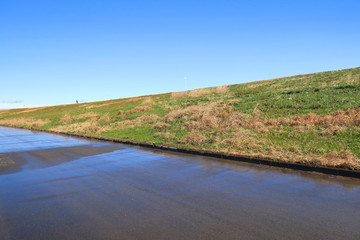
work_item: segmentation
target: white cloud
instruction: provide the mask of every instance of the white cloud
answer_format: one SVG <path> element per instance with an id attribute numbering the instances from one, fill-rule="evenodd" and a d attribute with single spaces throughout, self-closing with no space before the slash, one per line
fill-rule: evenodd
<path id="1" fill-rule="evenodd" d="M 23 104 L 6 103 L 1 102 L 0 105 L 0 109 L 5 109 L 20 108 L 24 108 Z"/>
<path id="2" fill-rule="evenodd" d="M 13 99 L 15 100 L 4 100 L 0 103 L 11 104 L 16 104 L 23 103 L 23 100 Z"/>
<path id="3" fill-rule="evenodd" d="M 21 108 L 25 108 L 38 107 L 35 105 L 30 105 L 22 103 L 6 103 L 0 102 L 0 109 L 10 109 Z"/>

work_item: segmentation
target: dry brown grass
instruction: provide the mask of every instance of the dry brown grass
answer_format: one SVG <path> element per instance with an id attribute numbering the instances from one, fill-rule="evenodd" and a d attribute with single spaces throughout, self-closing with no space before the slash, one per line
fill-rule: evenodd
<path id="1" fill-rule="evenodd" d="M 231 99 L 227 101 L 231 103 L 237 102 L 240 102 L 242 100 L 240 99 Z"/>
<path id="2" fill-rule="evenodd" d="M 214 92 L 217 94 L 222 94 L 227 93 L 229 89 L 228 88 L 227 86 L 219 86 L 215 88 Z"/>
<path id="3" fill-rule="evenodd" d="M 184 124 L 181 129 L 187 128 L 190 129 L 203 130 L 216 129 L 223 130 L 240 126 L 242 121 L 243 115 L 240 113 L 235 113 L 233 107 L 221 101 L 207 104 L 192 106 L 182 109 L 175 110 L 169 113 L 162 119 L 166 122 L 170 122 L 176 119 L 181 119 L 185 120 Z"/>
<path id="4" fill-rule="evenodd" d="M 67 123 L 72 121 L 73 120 L 71 116 L 69 114 L 65 114 L 62 118 L 61 116 L 60 122 L 63 123 Z"/>
<path id="5" fill-rule="evenodd" d="M 196 89 L 188 91 L 174 92 L 171 93 L 171 97 L 172 99 L 179 98 L 190 97 L 194 98 L 199 97 L 204 95 L 208 95 L 214 92 L 210 91 L 212 90 L 202 88 L 200 89 Z"/>
<path id="6" fill-rule="evenodd" d="M 253 110 L 252 114 L 253 118 L 258 119 L 260 117 L 261 113 L 260 109 L 259 108 L 259 104 L 256 104 L 255 108 Z"/>
<path id="7" fill-rule="evenodd" d="M 36 111 L 46 108 L 47 107 L 37 107 L 33 108 L 29 108 L 19 112 L 17 113 L 24 113 Z"/>
<path id="8" fill-rule="evenodd" d="M 137 126 L 140 126 L 141 124 L 141 122 L 140 121 L 132 120 L 125 120 L 118 122 L 114 123 L 111 125 L 112 129 L 124 129 L 133 128 Z"/>
<path id="9" fill-rule="evenodd" d="M 212 112 L 203 112 L 205 113 L 200 113 L 192 116 L 191 119 L 194 121 L 190 121 L 186 123 L 186 126 L 192 129 L 206 130 L 207 129 L 218 128 L 222 119 L 221 119 Z"/>
<path id="10" fill-rule="evenodd" d="M 158 122 L 154 124 L 153 127 L 155 129 L 166 129 L 170 127 L 172 125 L 162 122 Z"/>
<path id="11" fill-rule="evenodd" d="M 358 74 L 354 74 L 350 72 L 350 73 L 345 76 L 344 79 L 347 84 L 354 84 L 359 81 L 360 81 L 360 75 Z"/>
<path id="12" fill-rule="evenodd" d="M 316 162 L 320 163 L 320 165 L 333 167 L 350 168 L 350 169 L 355 168 L 360 168 L 360 163 L 354 156 L 351 152 L 347 151 L 341 151 L 339 152 L 333 151 L 328 153 L 327 153 L 320 157 L 321 158 L 316 159 Z"/>
<path id="13" fill-rule="evenodd" d="M 159 121 L 161 118 L 159 116 L 152 114 L 150 115 L 144 115 L 139 117 L 132 120 L 125 120 L 117 122 L 113 124 L 112 125 L 113 128 L 119 128 L 123 129 L 132 128 L 148 123 L 153 123 Z"/>
<path id="14" fill-rule="evenodd" d="M 200 111 L 202 111 L 203 107 L 201 106 L 192 106 L 182 109 L 178 109 L 171 112 L 166 115 L 165 116 L 163 120 L 166 122 L 169 122 L 174 120 L 175 119 L 180 118 L 186 115 L 194 113 Z"/>
<path id="15" fill-rule="evenodd" d="M 97 108 L 107 106 L 114 105 L 117 103 L 106 103 L 102 104 L 90 104 L 84 107 L 87 109 Z"/>
<path id="16" fill-rule="evenodd" d="M 154 114 L 149 114 L 151 115 L 144 115 L 137 118 L 135 118 L 139 121 L 148 123 L 149 122 L 155 122 L 160 120 L 161 118 L 158 116 Z"/>
<path id="17" fill-rule="evenodd" d="M 32 127 L 40 127 L 51 122 L 51 121 L 47 119 L 43 119 L 25 118 L 14 118 L 12 119 L 8 119 L 0 120 L 0 124 L 3 125 L 17 127 L 27 126 Z"/>
<path id="18" fill-rule="evenodd" d="M 107 127 L 102 127 L 96 118 L 92 118 L 84 122 L 78 123 L 73 123 L 73 124 L 57 126 L 57 127 L 51 129 L 52 131 L 59 132 L 69 132 L 86 134 L 91 133 L 101 133 L 109 130 L 111 128 Z"/>
<path id="19" fill-rule="evenodd" d="M 187 97 L 189 96 L 188 91 L 183 91 L 179 92 L 172 92 L 171 94 L 171 98 L 173 99 Z"/>
<path id="20" fill-rule="evenodd" d="M 188 91 L 174 92 L 171 93 L 171 97 L 172 99 L 188 97 L 196 98 L 201 96 L 208 95 L 213 94 L 211 93 L 219 94 L 223 94 L 229 91 L 227 86 L 219 86 L 214 89 L 208 89 L 204 88 L 196 89 Z"/>
<path id="21" fill-rule="evenodd" d="M 336 135 L 341 133 L 345 131 L 346 131 L 346 127 L 338 126 L 329 126 L 329 127 L 324 129 L 320 134 L 323 135 Z"/>
<path id="22" fill-rule="evenodd" d="M 201 133 L 197 131 L 191 131 L 187 136 L 182 139 L 182 142 L 185 143 L 194 145 L 198 146 L 204 144 L 206 141 L 207 140 L 205 136 Z"/>
<path id="23" fill-rule="evenodd" d="M 265 133 L 269 131 L 269 128 L 265 126 L 263 122 L 255 118 L 252 119 L 244 122 L 243 125 L 249 128 L 255 129 L 260 132 Z"/>
<path id="24" fill-rule="evenodd" d="M 173 133 L 167 132 L 157 132 L 156 131 L 155 136 L 158 136 L 166 139 L 167 140 L 174 139 L 175 137 Z"/>
<path id="25" fill-rule="evenodd" d="M 255 152 L 258 151 L 262 151 L 264 145 L 266 145 L 265 141 L 259 139 L 256 134 L 251 131 L 247 129 L 241 128 L 237 128 L 236 130 L 230 133 L 225 136 L 216 136 L 215 141 L 229 149 L 235 150 L 238 152 L 248 153 L 250 150 Z"/>
<path id="26" fill-rule="evenodd" d="M 302 133 L 308 129 L 315 127 L 320 128 L 319 130 L 321 135 L 336 135 L 341 133 L 347 130 L 347 127 L 355 127 L 360 125 L 360 109 L 349 109 L 345 111 L 340 110 L 332 114 L 322 115 L 317 115 L 312 113 L 301 115 L 296 116 L 288 118 L 266 119 L 265 120 L 259 119 L 260 114 L 252 114 L 252 116 L 248 116 L 244 115 L 243 120 L 238 120 L 242 117 L 235 117 L 230 116 L 229 120 L 222 123 L 225 124 L 230 124 L 229 129 L 232 129 L 236 127 L 236 125 L 245 127 L 257 130 L 259 132 L 264 133 L 278 129 L 277 131 L 281 131 L 281 128 L 285 126 L 294 127 L 294 133 Z"/>
<path id="27" fill-rule="evenodd" d="M 200 130 L 204 128 L 202 127 L 200 122 L 194 121 L 188 121 L 183 125 L 182 129 L 185 129 L 185 127 L 189 129 Z"/>
<path id="28" fill-rule="evenodd" d="M 92 112 L 87 112 L 82 114 L 81 114 L 74 116 L 73 115 L 73 120 L 80 120 L 89 118 L 93 118 L 99 116 L 99 114 Z"/>
<path id="29" fill-rule="evenodd" d="M 119 112 L 118 110 L 118 116 L 123 116 L 127 114 L 129 112 L 120 110 Z"/>
<path id="30" fill-rule="evenodd" d="M 208 95 L 212 93 L 213 92 L 208 89 L 206 89 L 200 88 L 202 89 L 197 89 L 189 91 L 189 97 L 195 97 L 193 98 L 199 97 L 204 95 Z"/>
<path id="31" fill-rule="evenodd" d="M 239 112 L 231 112 L 230 114 L 222 124 L 222 127 L 225 129 L 231 130 L 232 129 L 236 129 L 241 126 L 244 126 L 244 122 L 245 122 L 251 119 L 252 117 L 251 115 Z"/>
<path id="32" fill-rule="evenodd" d="M 294 126 L 320 126 L 324 127 L 339 126 L 360 126 L 360 108 L 356 109 L 349 109 L 345 111 L 340 110 L 332 114 L 324 115 L 317 115 L 312 113 L 296 116 L 289 118 L 284 118 L 264 120 L 262 121 L 265 125 L 276 126 L 281 126 L 285 125 Z"/>
<path id="33" fill-rule="evenodd" d="M 170 121 L 177 118 L 181 118 L 185 120 L 184 127 L 190 130 L 190 133 L 182 139 L 182 143 L 198 146 L 205 144 L 207 142 L 212 142 L 217 148 L 230 153 L 253 157 L 284 161 L 303 163 L 308 163 L 314 165 L 333 167 L 356 168 L 360 168 L 360 164 L 351 152 L 331 152 L 319 157 L 319 152 L 312 153 L 307 150 L 301 150 L 294 146 L 289 150 L 284 149 L 261 138 L 257 135 L 268 131 L 272 124 L 276 126 L 280 125 L 289 125 L 302 131 L 308 126 L 318 125 L 328 127 L 323 130 L 322 134 L 337 134 L 347 129 L 343 126 L 358 126 L 359 122 L 359 110 L 353 110 L 339 111 L 333 114 L 326 115 L 322 116 L 310 114 L 283 119 L 279 119 L 275 122 L 270 121 L 270 126 L 267 120 L 262 120 L 254 114 L 252 115 L 236 112 L 224 104 L 218 104 L 210 107 L 202 106 L 190 107 L 180 110 L 173 111 L 166 116 L 164 120 Z M 208 136 L 204 135 L 203 130 L 211 131 Z M 231 131 L 227 134 L 222 134 L 227 131 Z M 250 130 L 255 129 L 255 131 Z"/>
<path id="34" fill-rule="evenodd" d="M 180 106 L 178 105 L 174 106 L 168 106 L 163 109 L 167 110 L 176 110 L 180 108 Z"/>
<path id="35" fill-rule="evenodd" d="M 308 164 L 316 166 L 337 167 L 351 169 L 360 169 L 360 163 L 350 151 L 339 151 L 341 152 L 334 151 L 318 156 L 318 152 L 316 151 L 312 153 L 308 151 L 301 150 L 296 147 L 292 147 L 292 151 L 286 150 L 279 146 L 275 145 L 256 137 L 257 135 L 246 129 L 237 129 L 239 130 L 227 136 L 229 137 L 222 138 L 218 137 L 214 140 L 221 144 L 226 151 L 233 154 L 238 155 L 238 154 L 262 159 L 269 159 L 277 161 L 286 161 L 294 163 Z"/>
<path id="36" fill-rule="evenodd" d="M 111 118 L 110 117 L 108 113 L 107 113 L 103 115 L 99 118 L 100 123 L 101 122 L 106 122 L 110 121 Z"/>
<path id="37" fill-rule="evenodd" d="M 130 110 L 126 111 L 119 111 L 118 114 L 119 115 L 121 116 L 124 115 L 131 113 L 136 113 L 148 111 L 152 109 L 150 106 L 140 106 L 136 107 Z"/>
<path id="38" fill-rule="evenodd" d="M 147 99 L 146 97 L 142 103 L 142 105 L 150 105 L 154 103 L 154 101 L 151 97 L 147 97 Z"/>
<path id="39" fill-rule="evenodd" d="M 96 105 L 87 105 L 83 106 L 85 109 L 91 109 L 96 107 Z"/>

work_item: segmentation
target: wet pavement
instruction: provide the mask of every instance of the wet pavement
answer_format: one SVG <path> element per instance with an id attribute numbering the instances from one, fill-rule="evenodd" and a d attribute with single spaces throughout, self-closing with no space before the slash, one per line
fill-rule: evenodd
<path id="1" fill-rule="evenodd" d="M 309 173 L 196 156 L 110 143 L 92 141 L 52 134 L 0 127 L 0 158 L 14 163 L 5 168 L 0 169 L 0 239 L 48 240 L 85 239 L 360 239 L 360 180 L 314 173 Z"/>

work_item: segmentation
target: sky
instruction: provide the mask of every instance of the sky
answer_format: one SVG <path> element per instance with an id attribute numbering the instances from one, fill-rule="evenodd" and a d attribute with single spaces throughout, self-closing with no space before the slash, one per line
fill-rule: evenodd
<path id="1" fill-rule="evenodd" d="M 42 0 L 0 0 L 0 108 L 30 107 L 73 103 L 77 100 L 83 102 L 103 100 L 239 83 L 293 75 L 349 68 L 360 67 L 360 0 L 333 0 L 303 0 L 299 1 L 261 0 L 246 1 L 236 0 L 166 0 L 130 0 L 126 1 L 94 0 Z"/>

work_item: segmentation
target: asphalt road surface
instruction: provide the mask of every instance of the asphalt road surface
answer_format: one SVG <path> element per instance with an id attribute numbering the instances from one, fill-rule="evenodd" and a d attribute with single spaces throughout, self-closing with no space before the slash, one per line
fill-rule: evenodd
<path id="1" fill-rule="evenodd" d="M 249 164 L 123 145 L 91 141 L 51 134 L 34 132 L 0 127 L 0 169 L 0 239 L 48 240 L 87 239 L 154 239 L 158 240 L 167 239 L 300 239 L 360 239 L 360 180 Z"/>

